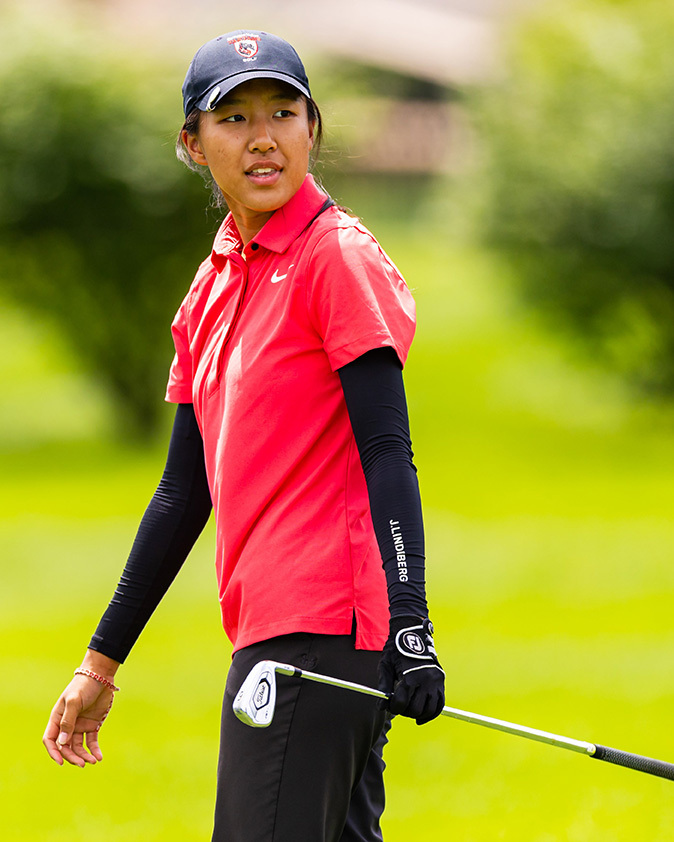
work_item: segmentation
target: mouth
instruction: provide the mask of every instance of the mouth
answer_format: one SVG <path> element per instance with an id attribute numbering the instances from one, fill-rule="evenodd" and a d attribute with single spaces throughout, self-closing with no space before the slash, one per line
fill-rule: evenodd
<path id="1" fill-rule="evenodd" d="M 258 183 L 269 183 L 278 179 L 283 168 L 273 163 L 263 163 L 252 166 L 245 171 L 247 177 L 251 180 Z"/>

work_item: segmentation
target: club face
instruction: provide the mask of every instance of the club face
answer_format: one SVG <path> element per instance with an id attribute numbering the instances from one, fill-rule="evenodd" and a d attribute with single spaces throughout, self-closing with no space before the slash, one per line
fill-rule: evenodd
<path id="1" fill-rule="evenodd" d="M 253 668 L 241 686 L 233 703 L 233 710 L 236 716 L 247 725 L 254 727 L 267 727 L 272 721 L 274 713 L 276 700 L 276 676 L 273 662 L 262 661 Z"/>

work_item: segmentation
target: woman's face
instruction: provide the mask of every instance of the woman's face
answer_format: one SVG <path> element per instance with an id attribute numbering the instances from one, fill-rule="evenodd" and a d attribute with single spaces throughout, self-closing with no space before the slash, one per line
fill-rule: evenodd
<path id="1" fill-rule="evenodd" d="M 214 111 L 201 113 L 198 135 L 182 134 L 183 141 L 191 157 L 196 163 L 208 166 L 223 195 L 245 241 L 254 235 L 277 209 L 283 206 L 299 189 L 308 171 L 310 151 L 313 145 L 314 125 L 308 118 L 305 98 L 292 87 L 273 79 L 258 79 L 243 83 L 232 90 Z"/>

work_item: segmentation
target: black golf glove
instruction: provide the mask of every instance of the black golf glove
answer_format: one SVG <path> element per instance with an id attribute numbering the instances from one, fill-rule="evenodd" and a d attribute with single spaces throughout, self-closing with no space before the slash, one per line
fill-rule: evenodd
<path id="1" fill-rule="evenodd" d="M 438 661 L 432 638 L 433 628 L 429 619 L 406 615 L 390 618 L 389 636 L 384 648 L 379 666 L 379 690 L 387 694 L 389 700 L 379 700 L 380 707 L 415 719 L 418 725 L 423 725 L 439 715 L 444 705 L 444 686 L 445 674 Z"/>

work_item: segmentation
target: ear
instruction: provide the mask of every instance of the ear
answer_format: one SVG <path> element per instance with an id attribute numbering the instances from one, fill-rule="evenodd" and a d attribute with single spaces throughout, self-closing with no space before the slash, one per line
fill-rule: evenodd
<path id="1" fill-rule="evenodd" d="M 181 133 L 181 139 L 190 156 L 195 163 L 205 166 L 209 166 L 197 135 L 189 133 L 184 129 Z"/>
<path id="2" fill-rule="evenodd" d="M 313 147 L 315 139 L 315 132 L 316 120 L 309 120 L 309 152 Z"/>

